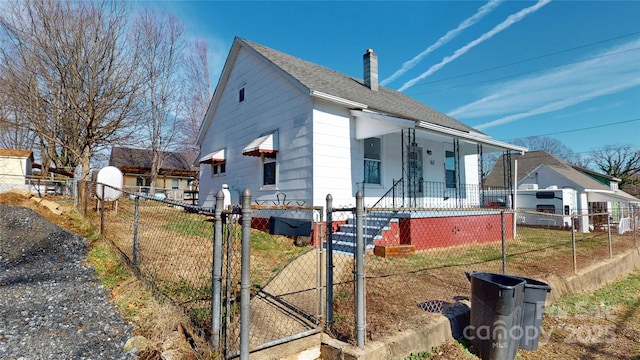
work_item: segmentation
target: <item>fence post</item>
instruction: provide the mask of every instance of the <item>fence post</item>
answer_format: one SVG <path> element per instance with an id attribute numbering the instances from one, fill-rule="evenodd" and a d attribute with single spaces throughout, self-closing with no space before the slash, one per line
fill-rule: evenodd
<path id="1" fill-rule="evenodd" d="M 504 210 L 501 210 L 500 214 L 501 218 L 501 236 L 502 258 L 502 268 L 503 274 L 506 274 L 507 270 L 506 265 L 506 235 L 505 218 L 505 214 Z"/>
<path id="2" fill-rule="evenodd" d="M 637 214 L 634 214 L 633 206 L 631 209 L 631 217 L 633 225 L 633 243 L 634 247 L 637 247 L 637 235 L 638 227 L 636 219 Z"/>
<path id="3" fill-rule="evenodd" d="M 324 254 L 321 234 L 324 217 L 322 213 L 322 207 L 318 212 L 320 226 L 317 226 L 315 219 L 315 210 L 311 210 L 312 223 L 314 237 L 318 238 L 318 242 L 314 240 L 314 245 L 316 253 L 317 267 L 316 286 L 317 292 L 318 318 L 322 324 L 326 321 L 324 317 L 325 315 L 323 292 L 324 289 L 323 284 L 323 256 Z"/>
<path id="4" fill-rule="evenodd" d="M 362 191 L 358 191 L 356 194 L 356 262 L 356 327 L 357 347 L 364 347 L 365 337 L 365 329 L 366 325 L 365 320 L 365 303 L 364 280 L 364 253 L 365 247 L 363 230 L 364 210 L 364 196 Z"/>
<path id="5" fill-rule="evenodd" d="M 575 234 L 575 230 L 574 226 L 571 226 L 571 232 L 572 250 L 573 260 L 574 270 L 574 274 L 577 274 L 577 262 L 576 247 Z"/>
<path id="6" fill-rule="evenodd" d="M 249 360 L 249 351 L 250 297 L 250 289 L 251 285 L 250 276 L 250 242 L 251 220 L 251 194 L 249 188 L 244 188 L 242 195 L 242 223 L 241 227 L 242 231 L 241 254 L 241 306 L 240 353 L 240 360 Z"/>
<path id="7" fill-rule="evenodd" d="M 133 252 L 132 257 L 133 267 L 136 271 L 137 269 L 138 239 L 138 235 L 139 213 L 139 196 L 136 195 L 134 199 L 134 214 L 133 237 Z"/>
<path id="8" fill-rule="evenodd" d="M 220 333 L 221 325 L 222 303 L 222 263 L 223 259 L 222 252 L 222 240 L 223 236 L 222 227 L 222 213 L 224 205 L 224 193 L 220 189 L 216 195 L 216 203 L 214 217 L 213 259 L 212 262 L 212 292 L 211 315 L 211 329 L 212 333 L 211 340 L 211 346 L 215 349 L 220 348 Z"/>
<path id="9" fill-rule="evenodd" d="M 610 221 L 611 217 L 609 212 L 607 212 L 607 228 L 608 238 L 609 256 L 611 260 L 613 258 L 612 245 L 611 229 L 611 225 Z"/>
<path id="10" fill-rule="evenodd" d="M 332 195 L 328 194 L 326 197 L 326 215 L 327 219 L 326 226 L 326 299 L 326 325 L 327 329 L 332 329 L 333 321 L 333 272 L 334 268 L 333 261 L 333 246 L 332 235 L 333 231 L 332 206 Z"/>
<path id="11" fill-rule="evenodd" d="M 82 208 L 83 214 L 83 215 L 87 216 L 88 206 L 88 188 L 89 184 L 88 181 L 82 181 L 80 187 L 79 187 L 81 195 L 80 196 L 81 200 L 80 200 Z"/>
<path id="12" fill-rule="evenodd" d="M 104 206 L 105 200 L 104 202 L 105 185 L 102 185 L 101 190 L 101 198 L 98 200 L 100 205 L 100 236 L 104 235 Z"/>

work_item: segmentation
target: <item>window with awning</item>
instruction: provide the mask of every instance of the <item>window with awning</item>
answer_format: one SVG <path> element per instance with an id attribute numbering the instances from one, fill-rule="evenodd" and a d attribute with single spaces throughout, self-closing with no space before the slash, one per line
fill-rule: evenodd
<path id="1" fill-rule="evenodd" d="M 198 161 L 198 162 L 202 164 L 203 163 L 211 164 L 225 162 L 226 160 L 226 153 L 225 149 L 220 149 L 202 156 Z"/>
<path id="2" fill-rule="evenodd" d="M 275 158 L 278 151 L 278 131 L 265 135 L 259 137 L 250 142 L 247 146 L 243 148 L 242 154 L 246 156 L 262 156 L 270 158 Z"/>

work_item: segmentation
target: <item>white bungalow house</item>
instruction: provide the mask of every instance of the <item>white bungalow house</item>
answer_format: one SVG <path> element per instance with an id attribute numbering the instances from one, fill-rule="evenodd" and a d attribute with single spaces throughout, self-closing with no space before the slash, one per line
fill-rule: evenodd
<path id="1" fill-rule="evenodd" d="M 355 205 L 354 196 L 359 189 L 364 191 L 366 205 L 370 206 L 385 198 L 388 206 L 408 206 L 453 207 L 482 205 L 481 154 L 496 152 L 525 152 L 525 148 L 497 141 L 482 133 L 399 92 L 378 85 L 377 55 L 368 49 L 364 55 L 364 80 L 354 78 L 324 67 L 240 38 L 235 38 L 199 133 L 197 143 L 200 147 L 199 202 L 202 207 L 214 207 L 216 193 L 226 184 L 237 193 L 248 187 L 254 199 L 276 199 L 279 194 L 296 203 L 311 206 L 325 206 L 327 194 L 332 194 L 334 207 Z"/>
<path id="2" fill-rule="evenodd" d="M 512 164 L 510 171 L 505 172 L 504 167 L 510 163 L 499 158 L 494 167 L 484 181 L 485 186 L 500 186 L 506 172 L 511 177 L 517 179 L 516 206 L 519 209 L 568 215 L 580 215 L 575 225 L 578 231 L 585 232 L 604 229 L 608 223 L 606 213 L 610 214 L 609 225 L 613 224 L 620 233 L 631 230 L 631 215 L 637 216 L 640 204 L 640 200 L 629 194 L 619 189 L 620 179 L 593 171 L 582 167 L 570 164 L 544 151 L 533 151 L 520 155 L 513 155 L 510 160 Z M 528 223 L 525 218 L 520 218 L 524 223 Z M 587 214 L 601 214 L 593 216 L 587 216 Z"/>

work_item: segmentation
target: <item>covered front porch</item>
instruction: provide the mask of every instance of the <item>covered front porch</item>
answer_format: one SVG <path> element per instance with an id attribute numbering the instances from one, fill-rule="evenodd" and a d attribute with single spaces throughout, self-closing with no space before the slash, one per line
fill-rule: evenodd
<path id="1" fill-rule="evenodd" d="M 511 171 L 506 171 L 502 187 L 487 188 L 483 186 L 483 175 L 500 155 L 507 160 L 504 166 L 511 167 L 511 153 L 524 153 L 526 148 L 494 140 L 482 133 L 473 131 L 467 132 L 425 122 L 397 118 L 369 111 L 359 110 L 352 110 L 351 114 L 355 117 L 355 138 L 362 143 L 364 164 L 361 182 L 358 182 L 358 189 L 363 191 L 365 204 L 368 208 L 469 208 L 492 207 L 512 207 L 513 190 L 515 186 L 515 179 L 510 178 Z"/>
<path id="2" fill-rule="evenodd" d="M 482 208 L 512 208 L 511 188 L 507 186 L 501 188 L 493 187 L 484 187 L 480 184 L 458 184 L 453 188 L 443 182 L 421 181 L 408 181 L 403 178 L 394 182 L 392 187 L 369 208 L 404 209 L 459 209 Z"/>

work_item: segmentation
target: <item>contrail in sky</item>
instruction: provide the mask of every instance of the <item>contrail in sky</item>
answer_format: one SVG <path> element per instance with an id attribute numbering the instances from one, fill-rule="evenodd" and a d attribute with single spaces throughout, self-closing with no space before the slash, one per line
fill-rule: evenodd
<path id="1" fill-rule="evenodd" d="M 590 55 L 592 57 L 587 61 L 576 62 L 568 66 L 489 87 L 487 95 L 469 104 L 460 107 L 446 114 L 458 118 L 499 118 L 473 127 L 482 131 L 489 128 L 509 123 L 526 118 L 557 111 L 604 96 L 635 88 L 640 86 L 640 63 L 638 59 L 640 52 L 640 39 L 636 39 Z"/>
<path id="2" fill-rule="evenodd" d="M 623 83 L 615 84 L 607 88 L 598 89 L 588 93 L 579 95 L 573 98 L 563 99 L 542 106 L 538 108 L 529 110 L 521 113 L 511 115 L 495 120 L 476 126 L 474 127 L 479 130 L 483 130 L 492 127 L 509 123 L 520 119 L 551 112 L 563 109 L 573 105 L 606 95 L 628 89 L 629 88 L 640 85 L 640 79 L 632 79 L 627 83 Z"/>
<path id="3" fill-rule="evenodd" d="M 434 65 L 428 70 L 417 77 L 408 81 L 399 88 L 398 91 L 403 91 L 411 87 L 421 80 L 431 75 L 452 61 L 463 55 L 471 49 L 511 26 L 525 17 L 541 8 L 552 1 L 550 0 L 539 0 L 536 4 L 509 16 L 506 20 L 499 24 L 491 30 L 482 35 L 478 38 L 459 49 L 454 52 L 453 55 L 446 57 L 439 63 Z"/>
<path id="4" fill-rule="evenodd" d="M 432 52 L 448 42 L 459 34 L 463 30 L 475 24 L 499 5 L 503 0 L 490 0 L 490 1 L 478 9 L 476 13 L 459 24 L 457 28 L 450 30 L 433 44 L 413 58 L 403 63 L 402 67 L 389 77 L 381 81 L 381 85 L 385 85 L 393 81 L 417 65 L 419 61 Z"/>

